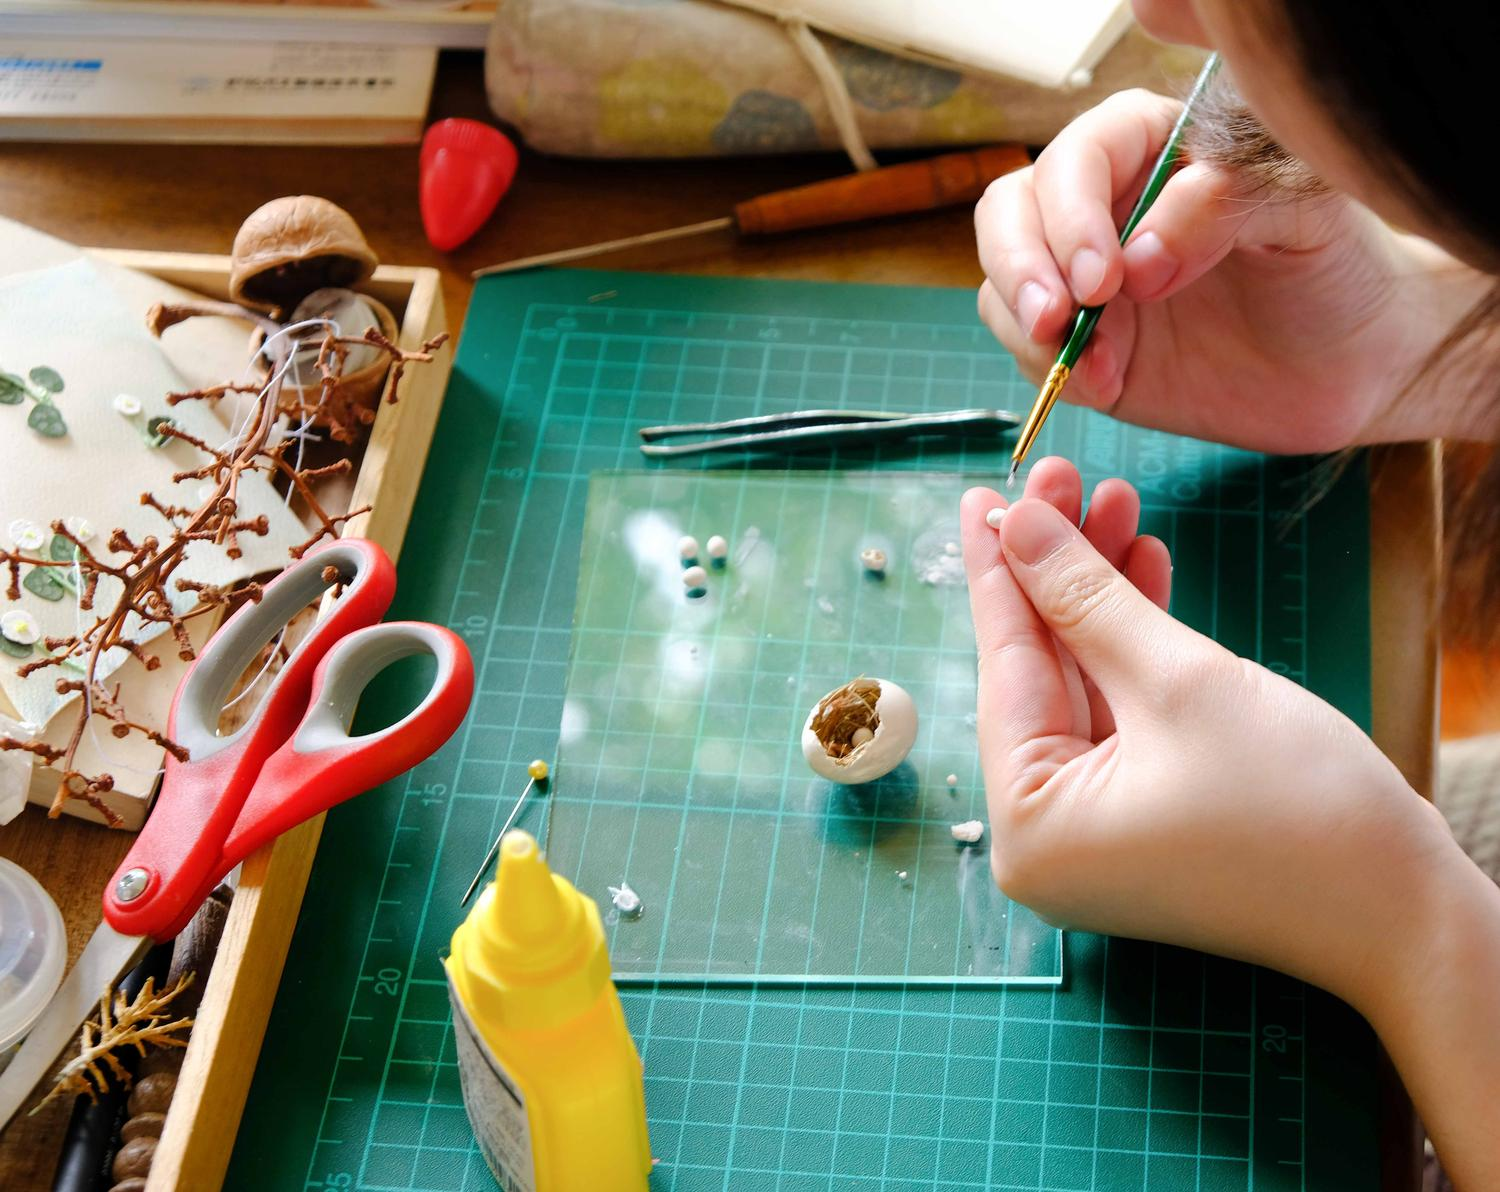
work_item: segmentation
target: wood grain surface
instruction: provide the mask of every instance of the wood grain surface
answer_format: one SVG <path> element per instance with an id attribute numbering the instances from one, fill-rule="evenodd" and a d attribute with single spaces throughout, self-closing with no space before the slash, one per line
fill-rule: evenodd
<path id="1" fill-rule="evenodd" d="M 417 212 L 416 147 L 325 149 L 17 144 L 0 151 L 0 213 L 81 244 L 190 252 L 226 253 L 238 223 L 256 206 L 281 194 L 311 191 L 331 198 L 354 214 L 382 261 L 440 268 L 450 326 L 460 327 L 470 294 L 469 270 L 502 260 L 727 215 L 737 202 L 768 191 L 846 172 L 847 162 L 831 156 L 703 162 L 584 162 L 523 155 L 516 182 L 495 217 L 476 239 L 450 256 L 436 253 L 425 241 Z M 1375 607 L 1377 717 L 1404 769 L 1424 790 L 1430 785 L 1437 623 L 1434 551 L 1437 472 L 1432 454 L 1412 447 L 1392 453 L 1377 485 Z M 775 240 L 737 244 L 729 233 L 597 259 L 599 267 L 907 284 L 978 286 L 970 212 L 957 210 L 879 224 L 798 234 Z M 49 871 L 71 873 L 69 885 L 60 893 L 75 955 L 97 920 L 100 892 L 130 840 L 82 823 L 47 821 L 33 809 L 0 832 L 0 855 L 39 858 Z M 48 1188 L 67 1109 L 17 1122 L 0 1137 L 0 1187 L 16 1192 Z M 485 115 L 478 56 L 444 54 L 432 116 Z"/>

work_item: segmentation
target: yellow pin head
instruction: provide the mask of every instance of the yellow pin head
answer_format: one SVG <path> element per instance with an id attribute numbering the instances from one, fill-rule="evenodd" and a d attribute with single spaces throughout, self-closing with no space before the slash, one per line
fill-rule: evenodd
<path id="1" fill-rule="evenodd" d="M 534 781 L 538 782 L 545 781 L 548 777 L 550 772 L 548 764 L 544 760 L 536 759 L 531 762 L 528 767 L 528 773 L 530 778 Z"/>

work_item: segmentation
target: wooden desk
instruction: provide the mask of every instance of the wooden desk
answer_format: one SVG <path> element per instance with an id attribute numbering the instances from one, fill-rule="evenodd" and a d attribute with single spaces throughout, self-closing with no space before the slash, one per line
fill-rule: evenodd
<path id="1" fill-rule="evenodd" d="M 493 221 L 470 243 L 449 257 L 436 253 L 423 237 L 417 208 L 416 147 L 311 149 L 145 146 L 14 145 L 0 155 L 0 213 L 82 245 L 226 253 L 235 230 L 251 209 L 278 195 L 312 191 L 349 209 L 383 261 L 437 267 L 443 272 L 445 301 L 456 333 L 467 309 L 472 268 L 506 259 L 716 217 L 750 195 L 843 172 L 847 165 L 837 157 L 611 164 L 524 157 L 516 182 Z M 1436 682 L 1438 483 L 1435 455 L 1421 447 L 1389 451 L 1373 486 L 1376 737 L 1424 794 L 1431 790 Z M 607 258 L 601 265 L 749 276 L 978 287 L 970 212 L 954 211 L 906 221 L 738 245 L 727 234 Z M 48 823 L 34 808 L 0 832 L 0 852 L 34 868 L 77 873 L 77 881 L 61 901 L 75 957 L 98 919 L 99 893 L 129 844 L 128 838 L 75 822 Z M 59 1106 L 0 1135 L 0 1186 L 15 1192 L 49 1188 L 68 1108 Z M 485 116 L 477 56 L 445 54 L 432 115 Z M 1412 1155 L 1394 1155 L 1394 1168 L 1409 1172 Z"/>

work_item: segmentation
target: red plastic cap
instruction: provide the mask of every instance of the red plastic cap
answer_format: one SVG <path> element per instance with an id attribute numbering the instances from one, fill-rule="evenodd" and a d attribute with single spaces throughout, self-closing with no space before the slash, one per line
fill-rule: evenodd
<path id="1" fill-rule="evenodd" d="M 498 129 L 471 119 L 451 118 L 434 123 L 424 134 L 420 157 L 419 203 L 425 232 L 431 244 L 440 251 L 449 252 L 468 240 L 484 225 L 511 184 L 517 168 L 518 154 L 515 145 Z"/>

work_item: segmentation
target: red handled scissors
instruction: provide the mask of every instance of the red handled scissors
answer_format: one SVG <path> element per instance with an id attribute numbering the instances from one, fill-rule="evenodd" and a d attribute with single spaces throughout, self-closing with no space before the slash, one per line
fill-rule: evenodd
<path id="1" fill-rule="evenodd" d="M 155 943 L 175 937 L 225 876 L 258 847 L 333 805 L 402 774 L 439 749 L 463 721 L 473 692 L 473 663 L 462 641 L 446 628 L 419 622 L 379 623 L 395 593 L 395 567 L 378 545 L 345 538 L 308 554 L 267 585 L 259 601 L 240 608 L 212 638 L 179 685 L 166 734 L 189 752 L 187 762 L 168 755 L 159 796 L 152 814 L 103 894 L 103 921 L 18 1052 L 0 1075 L 0 1127 L 10 1120 L 103 993 Z M 336 583 L 344 590 L 274 678 L 253 718 L 231 734 L 218 735 L 220 714 L 235 682 L 295 616 Z M 422 702 L 398 722 L 368 735 L 348 735 L 356 700 L 374 676 L 396 660 L 423 653 L 436 659 L 436 677 Z"/>

